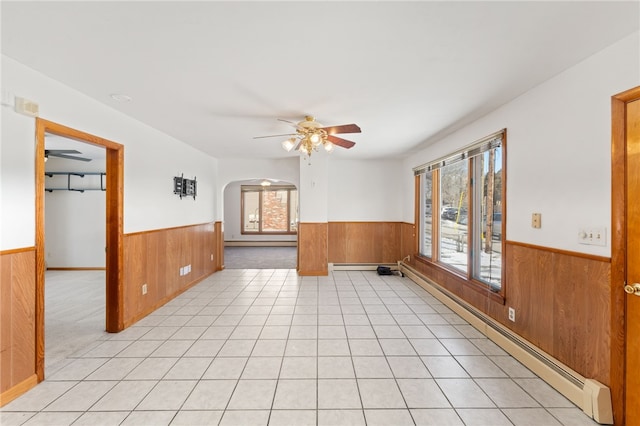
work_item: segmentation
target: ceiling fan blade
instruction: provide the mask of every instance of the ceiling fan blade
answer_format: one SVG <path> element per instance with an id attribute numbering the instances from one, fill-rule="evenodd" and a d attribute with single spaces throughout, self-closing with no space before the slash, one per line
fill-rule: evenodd
<path id="1" fill-rule="evenodd" d="M 293 122 L 292 121 L 279 118 L 276 120 L 281 121 L 286 123 L 293 124 L 295 126 L 297 126 L 297 123 Z"/>
<path id="2" fill-rule="evenodd" d="M 348 149 L 354 146 L 356 142 L 354 142 L 341 138 L 331 135 L 327 135 L 327 139 L 335 145 Z"/>
<path id="3" fill-rule="evenodd" d="M 291 134 L 291 133 L 289 134 L 283 134 L 275 135 L 263 136 L 253 137 L 253 139 L 267 138 L 276 137 L 293 136 L 297 135 L 295 133 Z"/>
<path id="4" fill-rule="evenodd" d="M 300 128 L 298 124 L 299 123 L 297 123 L 287 120 L 279 118 L 276 120 L 286 123 L 292 127 L 299 129 Z"/>
<path id="5" fill-rule="evenodd" d="M 48 155 L 50 157 L 55 157 L 69 159 L 83 161 L 87 162 L 92 160 L 87 158 L 74 156 L 64 154 L 54 153 L 49 152 Z"/>
<path id="6" fill-rule="evenodd" d="M 57 154 L 80 154 L 81 152 L 74 150 L 57 149 L 47 150 L 45 148 L 45 153 L 54 155 Z"/>
<path id="7" fill-rule="evenodd" d="M 353 133 L 361 133 L 361 130 L 359 126 L 355 124 L 347 124 L 345 125 L 333 126 L 321 128 L 324 130 L 330 135 L 332 134 Z"/>

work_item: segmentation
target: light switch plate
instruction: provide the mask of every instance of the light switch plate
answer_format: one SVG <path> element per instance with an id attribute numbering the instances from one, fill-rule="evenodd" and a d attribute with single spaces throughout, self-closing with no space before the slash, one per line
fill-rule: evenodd
<path id="1" fill-rule="evenodd" d="M 606 233 L 606 228 L 596 228 L 598 227 L 590 228 L 585 227 L 583 228 L 579 228 L 578 235 L 578 242 L 581 244 L 591 245 L 606 246 L 607 242 Z"/>

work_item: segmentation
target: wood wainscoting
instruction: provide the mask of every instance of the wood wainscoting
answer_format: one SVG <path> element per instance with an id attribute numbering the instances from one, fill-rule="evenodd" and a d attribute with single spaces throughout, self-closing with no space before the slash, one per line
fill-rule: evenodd
<path id="1" fill-rule="evenodd" d="M 0 402 L 0 406 L 4 405 L 37 384 L 36 365 L 36 287 L 35 283 L 36 253 L 35 247 L 22 249 L 0 251 Z"/>
<path id="2" fill-rule="evenodd" d="M 397 222 L 329 222 L 328 227 L 328 262 L 336 264 L 353 263 L 395 263 L 400 259 L 401 223 Z"/>
<path id="3" fill-rule="evenodd" d="M 415 252 L 415 228 L 413 224 L 397 222 L 330 222 L 328 223 L 300 223 L 298 233 L 298 274 L 311 276 L 316 275 L 328 275 L 328 263 L 339 264 L 377 264 L 394 263 Z"/>
<path id="4" fill-rule="evenodd" d="M 490 314 L 512 330 L 582 375 L 610 386 L 611 305 L 610 286 L 611 263 L 609 258 L 587 255 L 516 243 L 507 243 L 506 306 L 494 306 Z M 507 306 L 514 307 L 517 313 L 515 323 L 507 320 Z"/>
<path id="5" fill-rule="evenodd" d="M 217 246 L 220 238 L 216 236 L 214 222 L 203 224 L 128 234 L 124 235 L 124 321 L 125 327 L 129 326 L 221 268 L 218 262 L 222 260 Z M 180 276 L 181 269 L 190 265 L 190 272 Z M 143 294 L 142 287 L 146 284 L 147 293 Z"/>
<path id="6" fill-rule="evenodd" d="M 415 224 L 403 222 L 401 225 L 401 240 L 400 244 L 401 250 L 400 254 L 402 260 L 408 256 L 412 256 L 419 251 L 418 242 L 416 228 Z"/>
<path id="7" fill-rule="evenodd" d="M 297 270 L 299 275 L 304 276 L 328 276 L 328 223 L 304 223 L 302 222 L 298 224 L 298 253 Z"/>
<path id="8" fill-rule="evenodd" d="M 478 291 L 477 287 L 470 285 L 464 278 L 430 262 L 413 259 L 408 263 L 425 277 L 438 284 L 558 360 L 584 377 L 596 380 L 611 387 L 611 373 L 622 366 L 612 366 L 610 348 L 612 340 L 611 331 L 611 287 L 610 283 L 611 265 L 609 258 L 508 241 L 505 244 L 505 303 L 486 292 Z M 508 307 L 515 308 L 516 322 L 508 321 Z"/>
<path id="9" fill-rule="evenodd" d="M 328 227 L 328 263 L 341 264 L 383 264 L 396 263 L 408 255 L 412 255 L 417 251 L 415 225 L 402 222 L 329 222 Z"/>
<path id="10" fill-rule="evenodd" d="M 215 271 L 219 271 L 224 269 L 224 240 L 223 225 L 221 221 L 217 221 L 214 225 L 214 230 L 216 242 L 215 241 L 216 253 L 216 260 Z"/>

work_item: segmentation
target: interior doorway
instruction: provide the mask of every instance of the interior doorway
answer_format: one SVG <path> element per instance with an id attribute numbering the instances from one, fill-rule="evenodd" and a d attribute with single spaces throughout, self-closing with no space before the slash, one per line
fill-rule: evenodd
<path id="1" fill-rule="evenodd" d="M 270 178 L 260 178 L 234 181 L 226 185 L 223 191 L 225 232 L 224 251 L 225 269 L 297 269 L 297 235 L 299 219 L 299 200 L 297 187 L 292 183 Z"/>
<path id="2" fill-rule="evenodd" d="M 39 382 L 45 379 L 45 273 L 46 269 L 45 226 L 45 186 L 46 170 L 45 166 L 46 144 L 45 135 L 54 135 L 102 148 L 105 152 L 105 174 L 104 178 L 105 192 L 105 279 L 105 322 L 104 329 L 108 332 L 117 332 L 123 329 L 122 309 L 123 303 L 122 297 L 123 231 L 123 197 L 124 149 L 123 145 L 56 123 L 38 118 L 36 122 L 36 316 L 36 372 Z"/>
<path id="3" fill-rule="evenodd" d="M 105 148 L 45 132 L 45 269 L 45 373 L 50 376 L 65 365 L 68 358 L 90 343 L 106 337 L 105 326 L 105 239 L 106 207 L 105 186 L 106 157 Z"/>

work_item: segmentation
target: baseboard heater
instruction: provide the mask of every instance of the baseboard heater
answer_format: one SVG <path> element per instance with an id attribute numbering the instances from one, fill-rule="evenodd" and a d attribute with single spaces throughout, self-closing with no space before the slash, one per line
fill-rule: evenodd
<path id="1" fill-rule="evenodd" d="M 293 247 L 297 246 L 297 241 L 225 241 L 224 244 L 225 247 Z"/>
<path id="2" fill-rule="evenodd" d="M 328 266 L 329 271 L 355 271 L 372 270 L 376 270 L 378 266 L 387 266 L 394 270 L 398 270 L 399 266 L 397 263 L 383 263 L 379 264 L 367 263 L 329 263 Z"/>
<path id="3" fill-rule="evenodd" d="M 409 265 L 399 262 L 397 266 L 400 271 L 468 322 L 495 343 L 519 361 L 572 402 L 583 410 L 585 414 L 601 424 L 613 424 L 613 415 L 610 389 L 596 380 L 586 378 L 519 336 L 504 326 L 442 287 L 421 275 Z"/>

